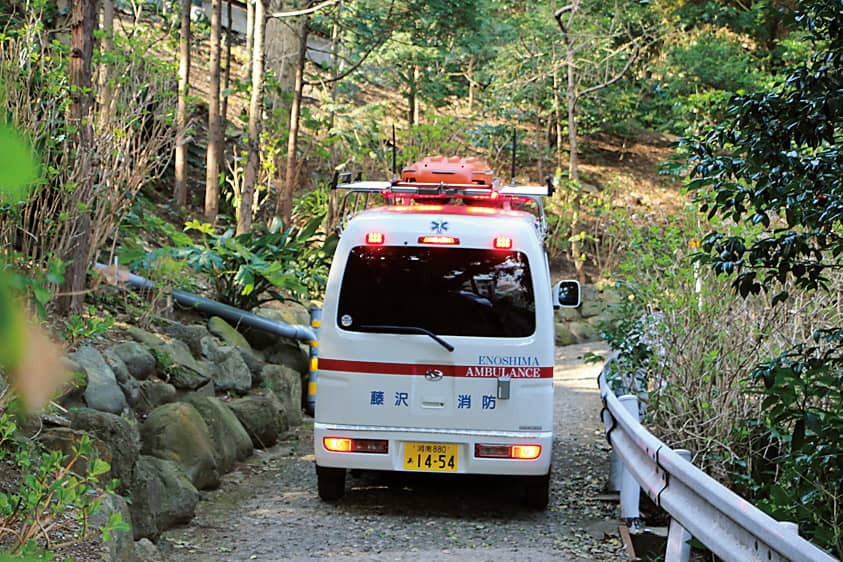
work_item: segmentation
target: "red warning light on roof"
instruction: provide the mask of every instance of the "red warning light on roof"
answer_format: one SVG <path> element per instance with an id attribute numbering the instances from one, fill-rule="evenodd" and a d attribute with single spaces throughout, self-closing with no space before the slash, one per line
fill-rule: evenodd
<path id="1" fill-rule="evenodd" d="M 455 237 L 436 235 L 429 235 L 427 236 L 422 236 L 418 238 L 418 243 L 421 244 L 448 245 L 459 245 L 459 239 Z"/>
<path id="2" fill-rule="evenodd" d="M 493 244 L 494 248 L 499 249 L 511 249 L 513 244 L 512 239 L 508 237 L 498 237 L 494 239 Z"/>
<path id="3" fill-rule="evenodd" d="M 384 234 L 379 232 L 370 232 L 366 234 L 365 239 L 367 244 L 380 245 L 384 243 L 385 239 Z"/>

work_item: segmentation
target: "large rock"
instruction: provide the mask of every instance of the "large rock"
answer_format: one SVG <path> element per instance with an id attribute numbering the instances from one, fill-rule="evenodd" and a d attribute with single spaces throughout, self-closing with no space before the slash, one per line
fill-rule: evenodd
<path id="1" fill-rule="evenodd" d="M 579 308 L 575 308 L 561 307 L 556 312 L 555 316 L 558 321 L 578 321 L 582 319 Z"/>
<path id="2" fill-rule="evenodd" d="M 114 494 L 106 494 L 103 499 L 99 510 L 90 516 L 90 523 L 93 528 L 100 529 L 107 525 L 112 515 L 116 513 L 120 514 L 121 521 L 129 525 L 129 530 L 114 530 L 109 533 L 109 540 L 105 541 L 103 556 L 104 562 L 136 562 L 135 549 L 133 537 L 131 514 L 126 500 L 121 496 Z"/>
<path id="3" fill-rule="evenodd" d="M 135 560 L 138 562 L 164 562 L 164 559 L 157 547 L 153 542 L 146 538 L 142 538 L 135 542 Z"/>
<path id="4" fill-rule="evenodd" d="M 142 453 L 175 462 L 183 469 L 197 488 L 202 489 L 213 488 L 219 486 L 219 473 L 207 425 L 200 414 L 191 404 L 181 402 L 162 405 L 151 413 L 141 427 Z"/>
<path id="5" fill-rule="evenodd" d="M 61 452 L 65 458 L 64 465 L 76 457 L 74 449 L 78 448 L 80 440 L 85 437 L 90 438 L 92 450 L 91 457 L 95 457 L 112 464 L 111 448 L 95 436 L 91 435 L 84 431 L 65 427 L 50 427 L 43 429 L 37 438 L 47 450 Z M 90 459 L 86 457 L 79 457 L 75 462 L 71 471 L 78 475 L 83 476 L 87 474 L 90 464 Z"/>
<path id="6" fill-rule="evenodd" d="M 160 406 L 169 403 L 174 402 L 177 398 L 177 392 L 174 386 L 156 379 L 151 379 L 139 383 L 140 398 L 134 407 L 137 414 L 143 417 L 147 415 Z"/>
<path id="7" fill-rule="evenodd" d="M 555 331 L 555 344 L 558 346 L 563 346 L 572 345 L 578 343 L 578 340 L 575 334 L 571 331 L 566 323 L 560 323 L 562 322 L 556 324 Z"/>
<path id="8" fill-rule="evenodd" d="M 237 348 L 228 346 L 221 348 L 221 355 L 219 361 L 216 365 L 216 372 L 213 378 L 214 386 L 217 392 L 227 392 L 231 391 L 240 394 L 245 394 L 252 388 L 252 376 L 251 371 Z"/>
<path id="9" fill-rule="evenodd" d="M 85 346 L 71 354 L 71 358 L 85 371 L 87 378 L 87 385 L 84 395 L 85 402 L 89 407 L 99 410 L 114 413 L 121 413 L 127 406 L 127 401 L 118 384 L 114 373 L 97 350 L 91 347 Z"/>
<path id="10" fill-rule="evenodd" d="M 293 340 L 289 340 L 284 338 L 279 338 L 276 343 L 264 351 L 265 358 L 268 363 L 284 365 L 297 371 L 301 374 L 306 374 L 309 370 L 309 350 L 304 346 Z"/>
<path id="11" fill-rule="evenodd" d="M 123 342 L 113 346 L 108 350 L 121 359 L 132 376 L 139 380 L 144 380 L 155 374 L 156 370 L 156 360 L 153 354 L 144 346 L 136 342 Z"/>
<path id="12" fill-rule="evenodd" d="M 229 406 L 243 425 L 252 441 L 254 447 L 261 449 L 270 447 L 277 442 L 279 428 L 287 419 L 279 419 L 278 407 L 269 396 L 248 396 L 231 402 Z"/>
<path id="13" fill-rule="evenodd" d="M 132 479 L 132 470 L 140 451 L 140 439 L 138 430 L 136 425 L 117 415 L 85 408 L 70 412 L 69 414 L 73 428 L 87 432 L 95 436 L 107 446 L 110 452 L 110 462 L 111 466 L 110 477 L 118 479 L 120 483 L 118 489 L 122 493 L 127 491 Z"/>
<path id="14" fill-rule="evenodd" d="M 187 390 L 194 390 L 208 382 L 211 378 L 215 370 L 210 363 L 198 361 L 194 358 L 188 345 L 180 340 L 173 339 L 156 350 L 162 363 L 162 367 L 169 382 L 178 389 Z"/>
<path id="15" fill-rule="evenodd" d="M 609 286 L 603 287 L 592 285 L 585 285 L 582 289 L 583 302 L 580 308 L 580 312 L 583 318 L 588 318 L 602 314 L 608 309 L 609 305 L 620 301 L 620 295 L 614 288 Z"/>
<path id="16" fill-rule="evenodd" d="M 223 402 L 216 398 L 193 395 L 186 399 L 201 415 L 208 428 L 214 449 L 214 454 L 218 469 L 223 474 L 231 471 L 236 461 L 245 459 L 252 454 L 253 448 L 251 439 L 241 423 L 236 416 Z"/>
<path id="17" fill-rule="evenodd" d="M 156 540 L 162 531 L 187 522 L 194 516 L 196 505 L 199 499 L 199 493 L 182 469 L 175 462 L 141 454 L 135 467 L 131 496 L 132 502 L 130 506 L 134 538 L 137 540 L 146 537 Z"/>
<path id="18" fill-rule="evenodd" d="M 299 425 L 302 421 L 302 412 L 301 408 L 302 392 L 301 376 L 297 371 L 282 365 L 266 365 L 261 372 L 261 378 L 265 386 L 273 391 L 281 402 L 287 418 L 288 425 Z"/>
<path id="19" fill-rule="evenodd" d="M 169 336 L 175 339 L 180 340 L 186 343 L 194 357 L 199 357 L 202 353 L 201 340 L 205 337 L 210 337 L 210 333 L 205 325 L 199 324 L 186 325 L 176 322 L 168 321 L 164 323 L 162 331 Z"/>
<path id="20" fill-rule="evenodd" d="M 118 354 L 115 353 L 113 349 L 109 348 L 102 352 L 103 358 L 115 374 L 115 377 L 120 384 L 124 383 L 131 379 L 132 377 L 125 363 Z"/>
<path id="21" fill-rule="evenodd" d="M 126 330 L 127 334 L 135 340 L 142 344 L 143 344 L 150 348 L 155 348 L 164 344 L 164 340 L 158 336 L 135 326 L 129 326 Z"/>
<path id="22" fill-rule="evenodd" d="M 571 332 L 577 339 L 578 342 L 583 343 L 597 341 L 600 339 L 599 335 L 593 326 L 586 322 L 575 323 L 568 324 L 568 326 Z"/>
<path id="23" fill-rule="evenodd" d="M 211 333 L 218 337 L 227 345 L 239 347 L 244 349 L 251 350 L 251 346 L 242 334 L 220 317 L 214 316 L 208 320 L 208 328 Z"/>

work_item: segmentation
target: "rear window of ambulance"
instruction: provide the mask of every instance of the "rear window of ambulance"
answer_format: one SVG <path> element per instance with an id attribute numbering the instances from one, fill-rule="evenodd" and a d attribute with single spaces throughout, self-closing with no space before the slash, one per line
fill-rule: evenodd
<path id="1" fill-rule="evenodd" d="M 339 326 L 350 331 L 368 331 L 367 326 L 391 326 L 424 328 L 438 335 L 489 337 L 524 337 L 534 334 L 536 320 L 532 279 L 527 257 L 522 252 L 460 248 L 445 248 L 370 246 L 360 246 L 352 249 L 344 272 L 336 321 Z"/>

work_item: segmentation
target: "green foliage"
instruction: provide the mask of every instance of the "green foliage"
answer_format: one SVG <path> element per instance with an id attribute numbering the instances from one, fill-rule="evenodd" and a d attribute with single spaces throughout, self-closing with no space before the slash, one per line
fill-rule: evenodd
<path id="1" fill-rule="evenodd" d="M 107 333 L 114 323 L 114 318 L 107 313 L 100 313 L 93 305 L 89 305 L 84 314 L 71 314 L 64 322 L 64 326 L 61 336 L 65 343 L 70 347 L 80 343 L 90 342 L 98 337 Z"/>
<path id="2" fill-rule="evenodd" d="M 7 126 L 0 124 L 0 203 L 21 201 L 25 199 L 30 187 L 39 176 L 37 162 L 26 142 L 15 132 Z"/>
<path id="3" fill-rule="evenodd" d="M 0 462 L 7 474 L 17 475 L 17 487 L 12 491 L 0 493 L 0 516 L 5 524 L 0 529 L 0 539 L 10 537 L 13 553 L 22 553 L 28 556 L 41 553 L 39 547 L 46 538 L 47 530 L 64 532 L 70 534 L 73 527 L 78 526 L 78 539 L 87 536 L 89 516 L 99 512 L 103 495 L 99 492 L 100 478 L 110 470 L 109 464 L 94 455 L 90 437 L 83 435 L 67 456 L 58 451 L 46 451 L 35 442 L 16 438 L 16 423 L 6 411 L 0 411 Z M 119 518 L 112 518 L 103 530 L 104 535 L 127 527 Z M 113 493 L 117 483 L 113 480 L 104 487 L 105 493 Z"/>
<path id="4" fill-rule="evenodd" d="M 702 212 L 740 224 L 754 225 L 752 232 L 735 232 L 716 227 L 704 237 L 701 260 L 719 274 L 731 276 L 734 289 L 741 296 L 772 293 L 771 306 L 790 300 L 798 290 L 813 292 L 828 286 L 843 264 L 843 168 L 841 158 L 843 143 L 843 14 L 836 0 L 818 0 L 802 3 L 797 20 L 813 41 L 815 51 L 808 59 L 789 71 L 785 81 L 768 90 L 731 99 L 726 120 L 682 143 L 691 167 L 690 189 L 696 194 Z M 790 350 L 760 364 L 755 370 L 754 390 L 762 396 L 764 412 L 753 425 L 771 464 L 757 466 L 743 477 L 748 489 L 758 495 L 765 509 L 798 522 L 817 543 L 843 555 L 841 504 L 843 497 L 843 473 L 839 470 L 843 459 L 841 381 L 843 334 L 839 316 L 832 316 L 824 329 L 816 330 L 811 342 L 797 343 Z"/>
<path id="5" fill-rule="evenodd" d="M 764 444 L 766 462 L 757 464 L 755 470 L 740 479 L 741 484 L 753 492 L 760 501 L 759 506 L 778 519 L 799 522 L 801 534 L 840 554 L 843 549 L 843 473 L 843 396 L 840 391 L 843 386 L 843 332 L 835 329 L 818 331 L 808 344 L 799 344 L 786 353 L 757 366 L 753 374 L 756 382 L 755 390 L 763 399 L 764 417 L 755 423 L 756 439 Z"/>
<path id="6" fill-rule="evenodd" d="M 325 216 L 316 216 L 300 227 L 292 226 L 285 229 L 277 218 L 268 228 L 258 224 L 249 233 L 237 235 L 229 229 L 219 235 L 210 225 L 192 221 L 187 223 L 187 229 L 199 231 L 203 236 L 202 243 L 172 250 L 173 256 L 183 260 L 197 271 L 209 274 L 214 282 L 217 298 L 224 303 L 247 310 L 271 300 L 291 300 L 302 301 L 309 298 L 308 283 L 324 285 L 324 279 L 313 274 L 323 267 L 330 248 L 325 248 L 316 243 L 315 236 Z"/>

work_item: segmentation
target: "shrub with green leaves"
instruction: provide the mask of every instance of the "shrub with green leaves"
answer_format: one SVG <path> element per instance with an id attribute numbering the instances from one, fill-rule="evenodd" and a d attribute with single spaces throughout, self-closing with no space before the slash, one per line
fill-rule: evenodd
<path id="1" fill-rule="evenodd" d="M 12 553 L 37 554 L 42 547 L 52 548 L 51 538 L 58 530 L 81 541 L 89 533 L 88 520 L 100 509 L 104 493 L 113 493 L 117 483 L 115 479 L 101 488 L 98 480 L 110 470 L 109 464 L 94 455 L 91 438 L 86 436 L 81 437 L 69 455 L 43 449 L 37 442 L 21 439 L 16 434 L 17 426 L 10 414 L 2 410 L 0 414 L 0 466 L 5 474 L 17 474 L 17 486 L 9 492 L 0 492 L 0 545 L 10 546 Z M 128 530 L 128 525 L 123 521 L 120 512 L 113 513 L 101 533 L 107 540 L 114 530 Z"/>
<path id="2" fill-rule="evenodd" d="M 310 290 L 324 285 L 330 247 L 325 247 L 317 233 L 324 217 L 320 215 L 311 219 L 302 226 L 283 228 L 280 220 L 275 219 L 268 228 L 258 223 L 249 233 L 237 235 L 230 228 L 219 235 L 211 225 L 190 221 L 186 229 L 199 231 L 203 236 L 202 243 L 171 250 L 173 256 L 183 260 L 197 271 L 209 274 L 214 284 L 217 300 L 242 309 L 249 310 L 265 302 L 290 300 L 303 301 L 314 297 Z"/>

